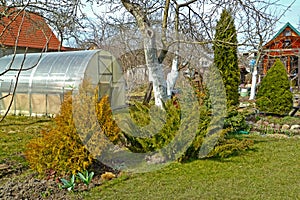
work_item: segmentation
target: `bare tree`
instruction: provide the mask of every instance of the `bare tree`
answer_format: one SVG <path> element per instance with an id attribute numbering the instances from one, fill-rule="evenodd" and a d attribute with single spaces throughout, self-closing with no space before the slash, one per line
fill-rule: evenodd
<path id="1" fill-rule="evenodd" d="M 0 19 L 20 10 L 26 10 L 37 13 L 44 17 L 52 27 L 57 32 L 61 42 L 61 47 L 64 41 L 72 40 L 78 45 L 84 45 L 86 48 L 90 43 L 94 43 L 97 47 L 102 48 L 110 46 L 114 46 L 120 49 L 120 40 L 117 44 L 112 38 L 117 35 L 122 35 L 125 48 L 129 48 L 133 46 L 139 46 L 144 49 L 144 57 L 153 85 L 155 100 L 156 105 L 161 106 L 163 101 L 169 98 L 171 92 L 176 82 L 178 71 L 178 66 L 188 63 L 187 59 L 180 61 L 180 44 L 189 44 L 191 48 L 190 56 L 204 50 L 210 54 L 211 46 L 213 42 L 216 20 L 223 8 L 229 8 L 233 11 L 237 27 L 240 47 L 249 47 L 260 50 L 267 37 L 272 33 L 273 28 L 287 8 L 280 4 L 278 0 L 269 1 L 261 0 L 242 1 L 230 0 L 206 0 L 202 1 L 192 0 L 181 1 L 173 0 L 167 0 L 163 1 L 155 0 L 100 0 L 74 0 L 70 1 L 60 0 L 49 0 L 45 1 L 30 0 L 26 1 L 0 1 L 1 11 Z M 174 54 L 172 69 L 170 73 L 165 77 L 163 71 L 163 67 L 162 63 L 171 50 Z M 130 29 L 136 34 L 130 36 L 133 40 L 129 40 L 125 32 Z M 93 19 L 86 17 L 91 12 L 95 14 Z M 4 31 L 9 28 L 10 24 L 8 23 Z M 201 46 L 200 50 L 195 47 Z M 137 40 L 142 37 L 142 41 Z M 92 5 L 90 8 L 86 5 Z"/>
<path id="2" fill-rule="evenodd" d="M 215 25 L 220 13 L 223 8 L 230 8 L 234 16 L 238 33 L 238 44 L 239 48 L 254 49 L 259 51 L 266 40 L 271 37 L 277 22 L 289 7 L 283 6 L 278 0 L 270 1 L 258 0 L 246 1 L 224 0 L 210 0 L 200 1 L 192 0 L 180 1 L 172 0 L 160 1 L 154 0 L 150 1 L 142 0 L 124 0 L 92 1 L 87 1 L 93 3 L 94 12 L 100 16 L 105 13 L 108 17 L 106 23 L 111 27 L 115 27 L 115 33 L 119 35 L 123 27 L 137 28 L 142 39 L 141 43 L 144 49 L 145 61 L 152 79 L 156 105 L 161 106 L 161 100 L 165 100 L 170 96 L 170 92 L 174 86 L 176 82 L 178 72 L 179 56 L 179 44 L 186 43 L 190 44 L 194 48 L 201 46 L 201 50 L 205 50 L 210 54 L 214 36 Z M 170 52 L 170 48 L 175 49 L 175 56 L 173 61 L 171 73 L 166 78 L 163 73 L 163 68 L 162 63 L 166 56 Z M 259 60 L 259 56 L 257 56 L 257 66 Z M 180 38 L 179 35 L 184 35 L 184 38 Z M 98 6 L 98 12 L 94 8 Z M 118 16 L 114 13 L 118 10 Z M 101 35 L 105 37 L 105 32 Z M 158 45 L 156 41 L 161 41 Z M 253 82 L 256 76 L 253 76 Z M 120 28 L 119 31 L 116 27 Z"/>

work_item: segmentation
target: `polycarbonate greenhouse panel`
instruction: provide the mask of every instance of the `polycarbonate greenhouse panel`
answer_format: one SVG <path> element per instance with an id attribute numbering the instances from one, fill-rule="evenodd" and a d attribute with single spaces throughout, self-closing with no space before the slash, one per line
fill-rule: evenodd
<path id="1" fill-rule="evenodd" d="M 121 68 L 118 64 L 116 60 L 109 52 L 101 50 L 90 50 L 88 51 L 50 52 L 51 53 L 37 53 L 19 54 L 7 56 L 0 58 L 0 73 L 7 72 L 0 76 L 0 95 L 4 95 L 12 92 L 15 85 L 17 84 L 17 91 L 12 109 L 16 112 L 27 113 L 41 113 L 45 114 L 50 113 L 57 113 L 63 99 L 63 95 L 68 91 L 73 90 L 77 90 L 82 81 L 86 79 L 91 82 L 94 86 L 99 88 L 100 95 L 109 94 L 112 100 L 112 106 L 118 107 L 125 104 L 125 86 Z M 9 98 L 0 102 L 1 113 L 9 103 Z M 18 81 L 16 79 L 18 72 L 22 68 Z"/>
<path id="2" fill-rule="evenodd" d="M 89 61 L 96 51 L 74 51 L 70 52 L 63 52 L 43 53 L 17 54 L 14 56 L 7 56 L 0 59 L 0 73 L 10 68 L 15 70 L 22 69 L 23 70 L 19 78 L 17 90 L 20 93 L 27 93 L 28 91 L 32 93 L 46 93 L 44 92 L 55 93 L 59 92 L 63 93 L 66 88 L 74 87 L 76 85 L 84 78 L 84 73 Z M 1 77 L 1 92 L 9 92 L 11 83 L 15 84 L 16 71 L 10 71 Z"/>

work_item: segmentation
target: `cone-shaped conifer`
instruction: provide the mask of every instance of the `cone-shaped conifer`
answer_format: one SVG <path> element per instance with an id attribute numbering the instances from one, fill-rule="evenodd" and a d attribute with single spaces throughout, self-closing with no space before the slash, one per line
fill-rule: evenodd
<path id="1" fill-rule="evenodd" d="M 219 69 L 225 86 L 226 92 L 227 103 L 228 107 L 233 105 L 238 105 L 239 99 L 238 89 L 240 82 L 240 75 L 238 66 L 237 47 L 237 35 L 233 17 L 231 15 L 230 11 L 224 9 L 218 22 L 216 28 L 215 39 L 213 48 L 214 50 L 214 62 L 215 66 Z"/>
<path id="2" fill-rule="evenodd" d="M 290 85 L 287 73 L 285 68 L 282 62 L 278 58 L 273 66 L 269 69 L 266 75 L 263 79 L 259 87 L 256 99 L 256 103 L 260 111 L 276 114 L 287 114 L 292 108 L 293 100 L 293 96 L 290 90 Z"/>

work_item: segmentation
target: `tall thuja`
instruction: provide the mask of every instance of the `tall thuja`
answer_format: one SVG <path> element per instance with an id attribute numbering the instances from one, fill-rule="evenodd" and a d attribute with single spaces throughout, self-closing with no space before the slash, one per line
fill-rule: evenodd
<path id="1" fill-rule="evenodd" d="M 234 20 L 229 10 L 224 9 L 218 22 L 216 27 L 215 40 L 213 45 L 214 53 L 214 64 L 220 71 L 224 85 L 225 85 L 227 102 L 228 107 L 231 106 L 238 105 L 239 101 L 238 87 L 240 82 L 240 78 L 238 66 L 237 47 L 237 35 L 234 23 Z"/>
<path id="2" fill-rule="evenodd" d="M 282 62 L 278 58 L 273 66 L 268 71 L 266 75 L 263 79 L 258 90 L 256 103 L 260 111 L 276 114 L 285 114 L 291 111 L 293 102 L 293 96 L 290 90 L 290 85 L 287 73 L 285 68 Z"/>

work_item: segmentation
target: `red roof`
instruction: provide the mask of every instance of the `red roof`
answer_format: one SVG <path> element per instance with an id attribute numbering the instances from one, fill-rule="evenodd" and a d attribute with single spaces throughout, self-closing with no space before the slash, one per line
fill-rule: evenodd
<path id="1" fill-rule="evenodd" d="M 2 17 L 0 20 L 0 45 L 7 46 L 14 46 L 48 50 L 59 50 L 60 44 L 60 42 L 43 18 L 37 14 L 31 12 L 23 11 L 15 12 L 11 15 Z M 67 50 L 67 48 L 63 47 L 60 50 Z"/>

